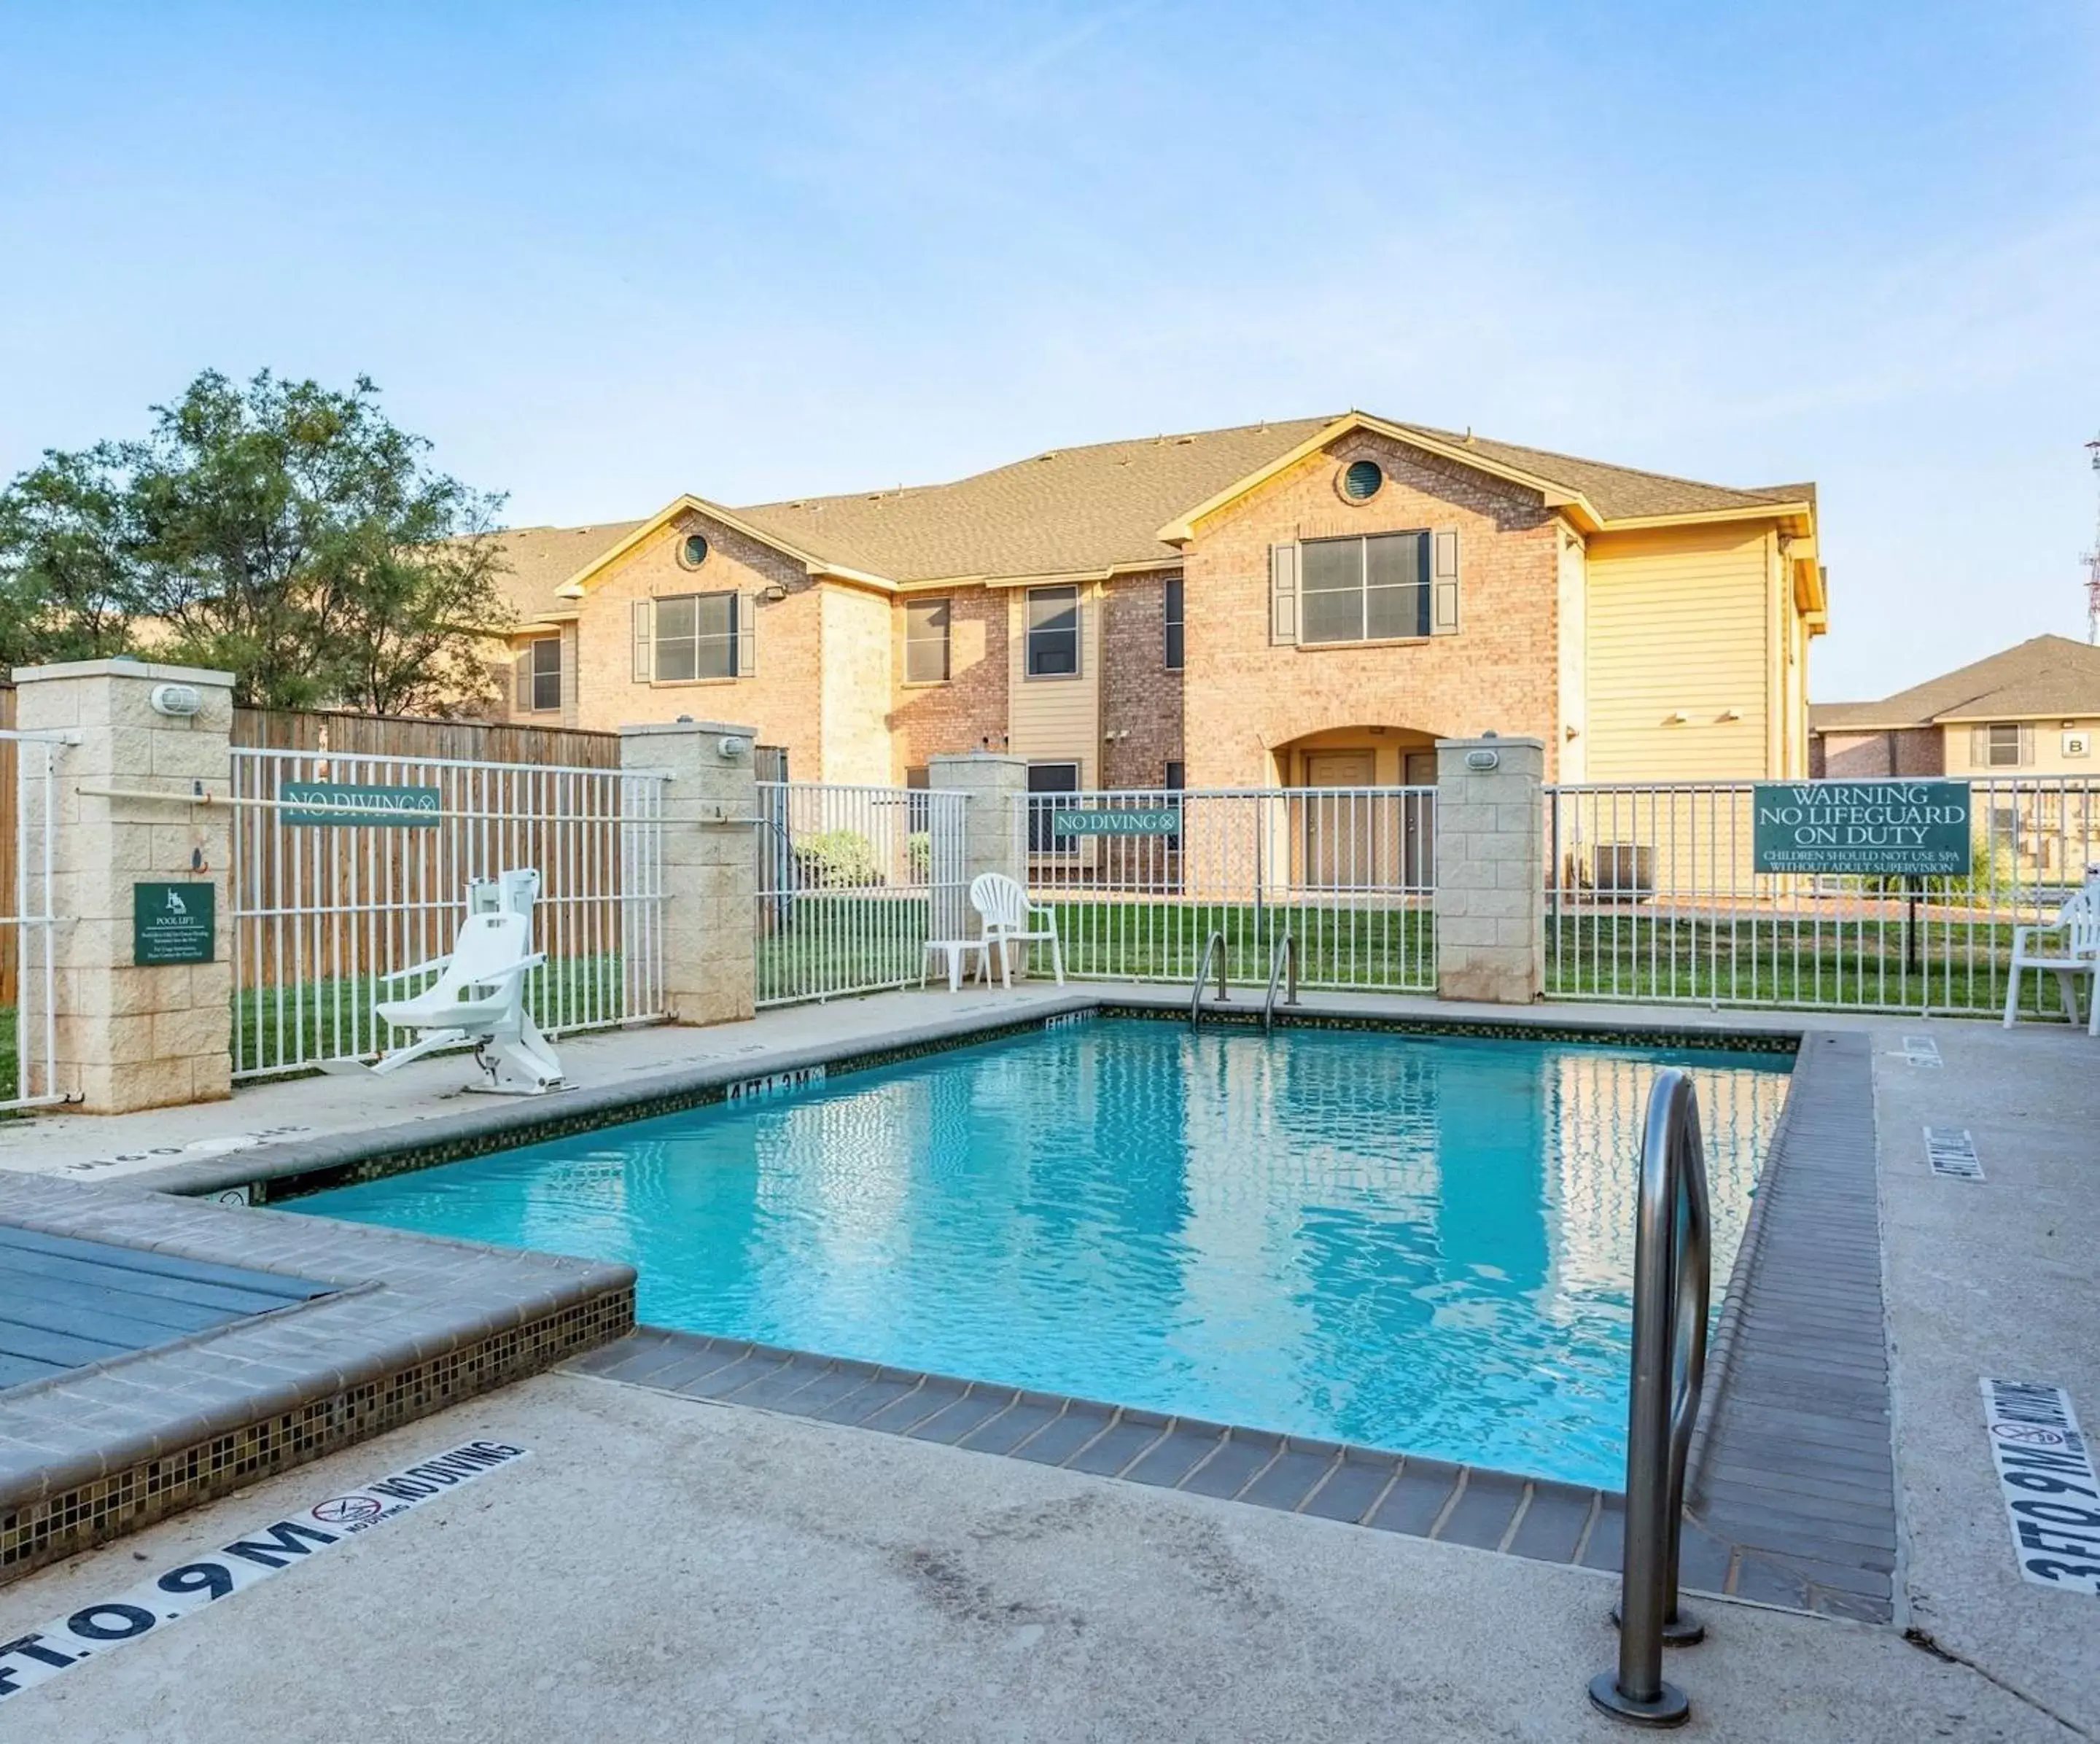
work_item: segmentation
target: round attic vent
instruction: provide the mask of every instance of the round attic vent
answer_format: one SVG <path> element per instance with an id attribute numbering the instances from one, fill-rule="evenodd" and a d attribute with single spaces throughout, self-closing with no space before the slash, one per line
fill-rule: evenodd
<path id="1" fill-rule="evenodd" d="M 1375 461 L 1365 459 L 1353 461 L 1345 468 L 1340 480 L 1340 491 L 1345 500 L 1357 503 L 1367 501 L 1377 494 L 1384 482 L 1382 470 Z"/>
<path id="2" fill-rule="evenodd" d="M 691 534 L 684 538 L 679 548 L 679 562 L 688 569 L 697 569 L 707 560 L 710 548 L 707 538 L 699 534 Z"/>

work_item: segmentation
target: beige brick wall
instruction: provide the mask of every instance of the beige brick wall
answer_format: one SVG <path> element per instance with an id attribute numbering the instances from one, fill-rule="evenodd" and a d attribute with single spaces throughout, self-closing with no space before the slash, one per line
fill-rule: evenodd
<path id="1" fill-rule="evenodd" d="M 682 716 L 751 722 L 762 743 L 788 747 L 792 773 L 799 779 L 820 779 L 823 764 L 820 654 L 823 611 L 819 588 L 796 562 L 696 513 L 665 527 L 592 584 L 579 626 L 577 724 L 588 729 L 615 730 L 624 724 L 674 721 Z M 774 583 L 788 589 L 785 600 L 757 606 L 757 672 L 748 678 L 638 685 L 633 680 L 631 602 L 639 598 L 724 591 L 756 594 Z M 690 531 L 704 533 L 712 548 L 699 570 L 686 569 L 676 554 Z"/>
<path id="2" fill-rule="evenodd" d="M 1273 748 L 1307 733 L 1339 727 L 1381 724 L 1443 737 L 1468 737 L 1486 730 L 1541 738 L 1551 754 L 1559 736 L 1558 544 L 1555 520 L 1533 493 L 1432 459 L 1383 438 L 1363 434 L 1303 461 L 1204 527 L 1185 553 L 1187 638 L 1185 738 L 1190 786 L 1262 783 L 1273 778 Z M 1454 526 L 1460 532 L 1461 631 L 1452 636 L 1374 646 L 1299 648 L 1269 643 L 1269 548 L 1278 541 Z M 1366 504 L 1347 504 L 1335 488 L 1340 469 L 1361 456 L 1375 460 L 1386 473 L 1386 484 Z"/>
<path id="3" fill-rule="evenodd" d="M 822 632 L 821 779 L 828 782 L 888 784 L 893 780 L 889 720 L 893 687 L 891 621 L 894 610 L 890 597 L 855 586 L 827 583 L 819 589 Z"/>
<path id="4" fill-rule="evenodd" d="M 1167 761 L 1184 760 L 1183 731 L 1184 673 L 1164 666 L 1164 606 L 1167 575 L 1117 576 L 1107 585 L 1103 602 L 1102 665 L 1102 782 L 1111 787 L 1150 787 L 1162 784 Z"/>
<path id="5" fill-rule="evenodd" d="M 893 732 L 890 779 L 902 782 L 907 769 L 927 766 L 933 755 L 1004 750 L 1008 729 L 1009 665 L 1008 641 L 1009 620 L 1019 622 L 1015 594 L 979 587 L 958 589 L 951 596 L 950 680 L 942 685 L 908 685 L 903 683 L 906 614 L 902 599 L 893 604 L 891 627 L 892 666 L 897 681 L 889 716 Z"/>

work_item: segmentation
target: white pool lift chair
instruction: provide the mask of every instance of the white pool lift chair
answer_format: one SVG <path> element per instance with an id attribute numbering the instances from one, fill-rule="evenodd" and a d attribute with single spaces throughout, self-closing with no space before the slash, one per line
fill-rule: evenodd
<path id="1" fill-rule="evenodd" d="M 1010 945 L 1013 943 L 1046 942 L 1049 945 L 1057 984 L 1065 983 L 1054 913 L 1044 905 L 1030 904 L 1024 886 L 1004 874 L 986 873 L 977 877 L 969 887 L 969 900 L 982 919 L 980 977 L 988 979 L 992 953 L 996 949 L 1004 986 L 1012 989 Z"/>
<path id="2" fill-rule="evenodd" d="M 2064 903 L 2051 923 L 2015 927 L 2003 1025 L 2011 1028 L 2016 1021 L 2020 979 L 2023 970 L 2049 972 L 2056 975 L 2068 1017 L 2075 1024 L 2079 1015 L 2076 979 L 2084 975 L 2089 983 L 2088 1035 L 2100 1036 L 2100 867 L 2089 867 L 2083 888 Z"/>
<path id="3" fill-rule="evenodd" d="M 450 954 L 386 975 L 382 983 L 393 983 L 437 971 L 438 980 L 412 998 L 375 1005 L 376 1015 L 391 1026 L 422 1032 L 414 1044 L 385 1055 L 369 1068 L 375 1074 L 384 1075 L 431 1052 L 471 1042 L 487 1081 L 470 1087 L 496 1094 L 538 1094 L 561 1087 L 564 1079 L 558 1056 L 524 1006 L 526 975 L 546 962 L 544 953 L 532 952 L 532 914 L 540 883 L 536 871 L 519 868 L 469 885 L 468 914 Z"/>

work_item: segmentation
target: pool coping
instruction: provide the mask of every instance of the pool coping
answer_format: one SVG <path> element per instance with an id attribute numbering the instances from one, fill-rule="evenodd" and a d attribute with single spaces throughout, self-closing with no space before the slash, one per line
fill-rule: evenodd
<path id="1" fill-rule="evenodd" d="M 331 1293 L 0 1391 L 0 1583 L 171 1514 L 532 1373 L 627 1332 L 633 1327 L 635 1273 L 628 1266 L 170 1198 L 122 1185 L 0 1174 L 0 1222 L 24 1228 L 333 1285 Z"/>
<path id="2" fill-rule="evenodd" d="M 1030 1001 L 1025 1009 L 1005 1013 L 977 1011 L 899 1028 L 876 1046 L 860 1037 L 793 1045 L 536 1098 L 493 1098 L 443 1116 L 272 1143 L 127 1178 L 147 1191 L 184 1197 L 236 1192 L 262 1204 L 711 1104 L 723 1100 L 733 1086 L 824 1068 L 828 1074 L 873 1069 L 922 1055 L 1026 1033 L 1079 1018 L 1127 1016 L 1158 1022 L 1186 1012 L 1187 998 L 1171 991 L 1117 987 Z M 1670 1046 L 1796 1053 L 1807 1031 L 1793 1022 L 1627 1022 L 1571 1019 L 1542 1006 L 1512 1008 L 1508 1017 L 1371 1013 L 1308 993 L 1296 1007 L 1278 1007 L 1278 1025 L 1639 1046 Z M 1237 1028 L 1260 1022 L 1260 1010 L 1251 1000 L 1229 1010 L 1204 1007 L 1204 1022 Z"/>

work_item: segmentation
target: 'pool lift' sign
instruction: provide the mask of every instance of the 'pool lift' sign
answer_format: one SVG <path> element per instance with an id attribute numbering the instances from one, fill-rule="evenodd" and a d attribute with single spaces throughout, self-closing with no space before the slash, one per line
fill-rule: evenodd
<path id="1" fill-rule="evenodd" d="M 1890 876 L 1966 876 L 1972 868 L 1971 792 L 1965 781 L 1830 781 L 1755 784 L 1754 790 L 1754 867 L 1758 873 L 1832 873 Z"/>

